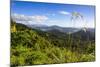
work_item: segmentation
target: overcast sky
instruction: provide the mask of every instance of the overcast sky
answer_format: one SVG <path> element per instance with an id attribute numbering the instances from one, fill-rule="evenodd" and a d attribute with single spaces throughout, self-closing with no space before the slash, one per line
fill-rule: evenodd
<path id="1" fill-rule="evenodd" d="M 82 27 L 86 26 L 87 27 L 92 27 L 93 29 L 95 22 L 95 7 L 93 6 L 81 5 L 65 4 L 46 3 L 35 2 L 31 2 L 17 1 L 12 1 L 11 4 L 11 16 L 16 22 L 28 24 L 41 24 L 50 26 L 52 25 L 56 25 L 64 27 Z M 82 19 L 74 20 L 74 22 L 71 20 L 72 12 L 77 12 L 81 14 L 84 18 L 84 20 Z"/>

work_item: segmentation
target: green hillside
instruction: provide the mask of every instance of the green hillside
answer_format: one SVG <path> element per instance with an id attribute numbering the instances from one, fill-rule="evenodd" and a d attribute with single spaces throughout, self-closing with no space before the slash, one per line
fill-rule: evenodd
<path id="1" fill-rule="evenodd" d="M 84 40 L 81 38 L 81 34 L 76 36 L 70 35 L 72 34 L 67 34 L 57 31 L 44 32 L 40 30 L 32 29 L 22 24 L 20 24 L 16 23 L 16 31 L 13 32 L 11 31 L 11 66 L 17 66 L 30 65 L 47 64 L 56 64 L 61 63 L 78 62 L 82 62 L 95 61 L 95 40 L 93 39 Z M 13 23 L 15 22 L 11 21 L 11 30 L 13 29 Z M 76 38 L 77 36 L 77 40 Z"/>

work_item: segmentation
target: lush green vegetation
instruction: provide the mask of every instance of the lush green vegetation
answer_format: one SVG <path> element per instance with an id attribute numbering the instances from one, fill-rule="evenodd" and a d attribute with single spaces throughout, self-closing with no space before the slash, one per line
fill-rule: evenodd
<path id="1" fill-rule="evenodd" d="M 16 30 L 17 28 L 16 32 L 13 32 L 11 31 L 11 66 L 16 66 L 29 65 L 46 64 L 55 64 L 62 63 L 77 62 L 81 62 L 94 61 L 95 59 L 95 43 L 94 38 L 90 38 L 82 37 L 82 36 L 78 34 L 78 35 L 71 34 L 67 34 L 59 32 L 58 34 L 51 32 L 45 32 L 38 30 L 29 28 L 22 24 L 17 24 L 16 22 Z M 13 21 L 11 24 L 11 29 L 13 28 Z"/>

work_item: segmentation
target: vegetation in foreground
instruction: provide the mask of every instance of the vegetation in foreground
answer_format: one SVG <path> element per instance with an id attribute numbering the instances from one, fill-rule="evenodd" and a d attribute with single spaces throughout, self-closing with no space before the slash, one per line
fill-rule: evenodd
<path id="1" fill-rule="evenodd" d="M 17 66 L 30 65 L 47 64 L 52 64 L 65 63 L 82 62 L 86 62 L 95 61 L 95 39 L 90 37 L 88 37 L 88 38 L 84 36 L 84 37 L 77 33 L 78 34 L 67 34 L 59 32 L 59 34 L 54 33 L 50 32 L 44 32 L 39 30 L 33 29 L 30 28 L 22 24 L 20 24 L 16 23 L 16 30 L 14 26 L 15 31 L 11 31 L 11 66 Z M 11 30 L 12 30 L 14 22 L 12 20 L 11 23 Z M 84 32 L 83 33 L 84 35 Z"/>

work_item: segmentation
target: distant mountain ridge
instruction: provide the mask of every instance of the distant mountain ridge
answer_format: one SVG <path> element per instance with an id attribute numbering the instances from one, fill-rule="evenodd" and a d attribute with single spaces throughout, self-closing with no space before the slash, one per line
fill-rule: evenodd
<path id="1" fill-rule="evenodd" d="M 50 26 L 40 25 L 36 26 L 36 24 L 33 28 L 33 26 L 31 27 L 23 24 L 17 23 L 16 27 L 17 27 L 18 30 L 21 30 L 28 29 L 38 32 L 36 33 L 42 36 L 42 34 L 44 38 L 45 36 L 44 35 L 48 34 L 50 37 L 55 36 L 56 37 L 63 38 L 67 36 L 67 34 L 69 34 L 73 37 L 71 38 L 77 39 L 81 37 L 81 40 L 95 40 L 95 29 L 91 28 L 87 28 L 85 32 L 83 29 L 79 29 L 75 28 L 76 29 L 72 28 L 65 28 L 57 26 L 52 26 L 48 27 Z M 67 32 L 63 32 L 63 29 L 66 29 Z M 78 30 L 76 32 L 72 32 L 75 30 Z M 46 29 L 44 32 L 43 28 Z M 41 27 L 40 28 L 40 26 L 41 26 Z"/>
<path id="2" fill-rule="evenodd" d="M 50 31 L 54 30 L 52 31 L 57 30 L 64 33 L 74 33 L 84 29 L 80 28 L 82 29 L 78 28 L 66 27 L 61 27 L 56 25 L 50 26 L 37 24 L 33 24 L 35 25 L 26 25 L 29 27 L 40 30 L 45 31 Z M 93 28 L 87 28 L 86 30 L 91 32 L 95 32 L 95 29 Z"/>

